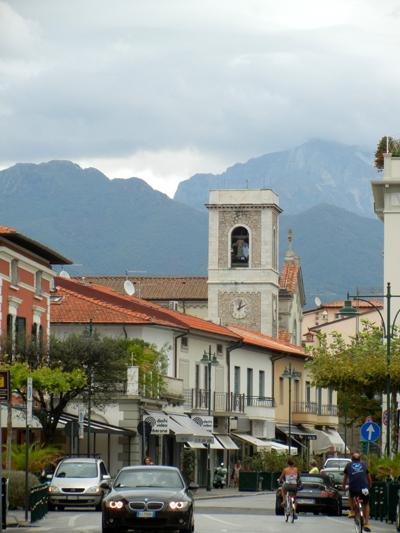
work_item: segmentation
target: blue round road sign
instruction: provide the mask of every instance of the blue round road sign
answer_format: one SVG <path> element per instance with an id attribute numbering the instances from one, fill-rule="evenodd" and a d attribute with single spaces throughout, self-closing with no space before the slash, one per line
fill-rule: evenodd
<path id="1" fill-rule="evenodd" d="M 366 422 L 361 426 L 360 431 L 360 436 L 362 441 L 373 442 L 377 441 L 379 439 L 381 432 L 381 430 L 379 425 L 373 422 Z"/>

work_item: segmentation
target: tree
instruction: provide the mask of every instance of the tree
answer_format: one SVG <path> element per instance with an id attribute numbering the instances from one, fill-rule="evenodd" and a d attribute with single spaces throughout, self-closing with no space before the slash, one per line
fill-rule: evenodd
<path id="1" fill-rule="evenodd" d="M 42 425 L 44 441 L 46 444 L 54 441 L 55 432 L 61 416 L 72 401 L 85 401 L 90 393 L 92 403 L 99 406 L 107 403 L 123 391 L 128 363 L 139 366 L 142 382 L 148 393 L 162 390 L 165 361 L 164 350 L 158 351 L 155 346 L 140 340 L 101 338 L 98 335 L 72 335 L 64 339 L 50 338 L 49 351 L 42 351 L 34 356 L 26 354 L 20 354 L 7 364 L 11 372 L 11 386 L 26 402 L 26 385 L 28 376 L 33 377 L 34 403 L 33 412 Z M 10 359 L 5 356 L 3 360 Z"/>
<path id="2" fill-rule="evenodd" d="M 366 416 L 373 413 L 377 416 L 380 411 L 382 394 L 386 392 L 387 379 L 389 370 L 392 384 L 392 400 L 395 398 L 400 386 L 400 342 L 398 331 L 394 331 L 391 348 L 391 362 L 388 368 L 387 360 L 386 347 L 383 342 L 382 329 L 368 322 L 363 322 L 363 327 L 361 332 L 346 342 L 341 334 L 335 332 L 329 337 L 325 334 L 318 334 L 319 345 L 309 350 L 310 359 L 307 364 L 312 376 L 314 384 L 319 387 L 331 387 L 339 392 L 339 407 L 342 414 L 347 406 L 349 417 L 356 422 L 362 422 Z M 392 438 L 397 440 L 398 430 L 397 420 Z M 393 413 L 397 404 L 393 403 Z"/>
<path id="3" fill-rule="evenodd" d="M 392 137 L 388 137 L 384 136 L 386 137 L 382 137 L 378 143 L 375 155 L 375 167 L 379 170 L 383 170 L 384 166 L 384 154 L 387 153 L 387 149 L 393 156 L 400 156 L 400 140 Z"/>

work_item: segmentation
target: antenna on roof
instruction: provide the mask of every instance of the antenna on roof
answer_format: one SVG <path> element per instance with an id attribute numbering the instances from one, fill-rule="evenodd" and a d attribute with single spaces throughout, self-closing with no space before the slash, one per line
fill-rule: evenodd
<path id="1" fill-rule="evenodd" d="M 65 279 L 70 279 L 71 277 L 69 273 L 65 270 L 61 270 L 59 274 L 59 277 L 61 277 Z"/>
<path id="2" fill-rule="evenodd" d="M 135 294 L 135 287 L 133 283 L 128 279 L 126 279 L 123 284 L 124 290 L 127 295 L 131 296 Z"/>

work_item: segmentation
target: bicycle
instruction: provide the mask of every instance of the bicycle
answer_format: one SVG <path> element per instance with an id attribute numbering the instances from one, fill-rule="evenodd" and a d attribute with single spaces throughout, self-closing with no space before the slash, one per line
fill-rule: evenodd
<path id="1" fill-rule="evenodd" d="M 290 517 L 291 517 L 291 521 L 293 524 L 296 517 L 296 509 L 295 504 L 296 506 L 295 494 L 292 492 L 288 491 L 286 492 L 285 509 L 285 521 L 288 522 Z"/>
<path id="2" fill-rule="evenodd" d="M 354 517 L 355 529 L 356 533 L 363 533 L 365 521 L 363 507 L 363 501 L 361 497 L 357 496 L 353 498 L 354 512 Z"/>

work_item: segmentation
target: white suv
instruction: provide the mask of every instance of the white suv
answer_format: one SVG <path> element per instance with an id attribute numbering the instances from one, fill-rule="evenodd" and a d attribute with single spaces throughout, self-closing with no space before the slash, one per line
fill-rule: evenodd
<path id="1" fill-rule="evenodd" d="M 57 466 L 49 486 L 49 508 L 53 510 L 56 506 L 60 511 L 66 506 L 94 506 L 97 510 L 101 510 L 101 503 L 106 490 L 100 487 L 100 484 L 111 479 L 103 461 L 97 458 L 81 457 L 63 459 Z"/>

